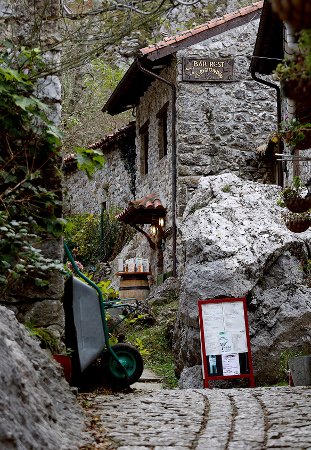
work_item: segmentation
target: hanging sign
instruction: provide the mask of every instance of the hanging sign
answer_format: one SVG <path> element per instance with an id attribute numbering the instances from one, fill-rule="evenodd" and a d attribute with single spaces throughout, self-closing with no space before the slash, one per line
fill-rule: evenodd
<path id="1" fill-rule="evenodd" d="M 225 59 L 217 58 L 219 59 L 195 58 L 183 58 L 183 68 L 182 77 L 183 81 L 217 81 L 224 82 L 233 81 L 233 77 L 234 59 Z"/>
<path id="2" fill-rule="evenodd" d="M 203 369 L 204 387 L 208 389 L 210 380 L 214 380 L 232 378 L 248 378 L 251 387 L 254 387 L 254 377 L 252 365 L 249 333 L 247 315 L 246 298 L 225 298 L 221 299 L 202 300 L 198 301 L 202 359 Z"/>

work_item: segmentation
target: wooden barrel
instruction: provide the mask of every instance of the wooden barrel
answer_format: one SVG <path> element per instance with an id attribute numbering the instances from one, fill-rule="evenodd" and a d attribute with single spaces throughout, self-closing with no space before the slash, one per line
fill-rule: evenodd
<path id="1" fill-rule="evenodd" d="M 121 299 L 131 298 L 135 298 L 138 300 L 144 300 L 148 297 L 149 293 L 149 288 L 148 275 L 140 273 L 130 273 L 122 275 L 120 280 L 119 297 Z"/>

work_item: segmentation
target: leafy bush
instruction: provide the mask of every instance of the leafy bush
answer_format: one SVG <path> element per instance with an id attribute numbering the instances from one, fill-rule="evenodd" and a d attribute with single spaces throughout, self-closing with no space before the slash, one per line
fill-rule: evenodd
<path id="1" fill-rule="evenodd" d="M 40 237 L 56 237 L 61 234 L 64 221 L 60 219 L 61 197 L 59 173 L 57 169 L 61 140 L 61 136 L 54 124 L 48 118 L 49 108 L 34 96 L 35 82 L 41 76 L 45 66 L 41 57 L 39 49 L 27 49 L 23 47 L 16 51 L 9 41 L 0 53 L 0 118 L 1 124 L 0 135 L 1 145 L 0 168 L 0 181 L 2 188 L 0 196 L 0 290 L 8 289 L 19 277 L 30 275 L 37 284 L 44 284 L 42 277 L 46 271 L 62 267 L 50 259 L 43 256 L 38 248 Z M 49 189 L 51 185 L 60 186 L 53 190 Z"/>
<path id="2" fill-rule="evenodd" d="M 122 249 L 132 238 L 135 232 L 131 227 L 125 225 L 116 219 L 117 209 L 112 207 L 109 211 L 104 211 L 102 215 L 97 215 L 85 213 L 72 216 L 67 218 L 67 223 L 65 233 L 66 240 L 69 246 L 77 249 L 78 259 L 86 266 L 95 265 L 99 262 L 107 262 L 113 260 Z"/>

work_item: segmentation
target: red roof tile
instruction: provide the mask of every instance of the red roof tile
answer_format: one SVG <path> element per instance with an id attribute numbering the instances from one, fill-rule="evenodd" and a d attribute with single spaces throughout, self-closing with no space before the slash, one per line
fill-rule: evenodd
<path id="1" fill-rule="evenodd" d="M 148 63 L 162 59 L 166 65 L 165 57 L 175 53 L 179 50 L 188 47 L 204 40 L 218 35 L 235 28 L 246 24 L 251 21 L 259 18 L 263 5 L 263 1 L 259 1 L 249 6 L 215 19 L 174 36 L 166 38 L 162 41 L 141 49 L 138 55 L 104 106 L 103 111 L 113 115 L 120 113 L 136 106 L 142 96 L 153 80 L 148 74 L 142 73 L 137 62 L 142 61 L 145 68 L 149 69 Z M 157 69 L 153 68 L 154 72 Z"/>
<path id="2" fill-rule="evenodd" d="M 116 143 L 122 139 L 127 138 L 132 131 L 135 135 L 135 126 L 136 122 L 135 121 L 131 121 L 131 122 L 121 128 L 113 133 L 104 136 L 104 138 L 97 142 L 88 146 L 89 149 L 98 149 L 105 150 L 105 148 L 112 145 Z"/>
<path id="3" fill-rule="evenodd" d="M 123 222 L 130 224 L 153 224 L 155 220 L 159 217 L 164 217 L 166 214 L 166 208 L 162 205 L 161 201 L 158 197 L 158 194 L 150 194 L 139 200 L 129 201 L 129 206 L 119 214 L 117 215 L 117 219 Z"/>
<path id="4" fill-rule="evenodd" d="M 157 43 L 141 49 L 139 53 L 142 56 L 146 56 L 158 51 L 163 48 L 171 46 L 173 47 L 175 43 L 180 43 L 187 40 L 189 38 L 211 29 L 219 26 L 223 24 L 227 23 L 236 18 L 244 16 L 262 9 L 263 1 L 259 1 L 251 5 L 240 9 L 234 12 L 226 14 L 222 17 L 213 19 L 205 24 L 199 25 L 193 28 L 194 29 L 187 30 L 175 36 L 165 38 L 164 40 Z"/>

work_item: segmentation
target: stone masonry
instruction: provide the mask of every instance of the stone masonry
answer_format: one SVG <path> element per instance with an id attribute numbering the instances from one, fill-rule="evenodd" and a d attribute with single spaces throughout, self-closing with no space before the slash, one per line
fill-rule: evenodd
<path id="1" fill-rule="evenodd" d="M 64 183 L 64 206 L 63 211 L 65 216 L 74 214 L 85 213 L 100 214 L 102 202 L 106 202 L 107 206 L 116 206 L 120 208 L 125 208 L 129 200 L 134 198 L 131 190 L 130 175 L 126 169 L 122 160 L 120 149 L 115 145 L 104 150 L 104 155 L 106 160 L 105 164 L 101 170 L 96 171 L 92 179 L 88 179 L 86 173 L 79 170 L 65 172 Z"/>
<path id="2" fill-rule="evenodd" d="M 178 123 L 178 215 L 182 214 L 184 208 L 201 176 L 220 174 L 226 172 L 231 172 L 243 179 L 267 183 L 275 182 L 271 169 L 273 165 L 260 158 L 255 149 L 267 141 L 269 135 L 276 127 L 276 95 L 274 90 L 267 89 L 252 79 L 248 69 L 255 42 L 258 25 L 257 20 L 194 45 L 177 53 L 178 81 L 178 96 L 177 105 Z M 184 57 L 234 58 L 234 81 L 221 83 L 215 82 L 206 83 L 182 82 L 182 61 Z"/>

